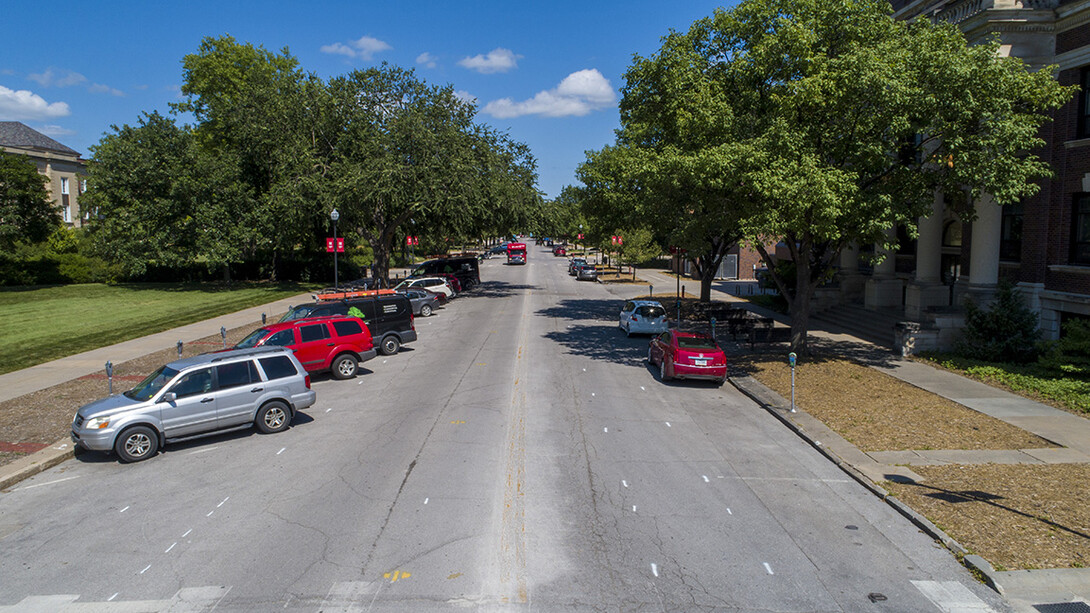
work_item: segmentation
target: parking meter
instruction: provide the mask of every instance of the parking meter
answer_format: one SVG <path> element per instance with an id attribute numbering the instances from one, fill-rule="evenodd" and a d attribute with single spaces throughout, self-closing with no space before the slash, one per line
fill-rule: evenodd
<path id="1" fill-rule="evenodd" d="M 108 379 L 109 393 L 111 396 L 113 392 L 112 387 L 112 381 L 113 367 L 112 362 L 108 361 L 105 364 L 105 368 Z"/>
<path id="2" fill-rule="evenodd" d="M 177 349 L 178 357 L 181 358 L 183 354 L 183 343 L 180 339 L 177 343 Z"/>
<path id="3" fill-rule="evenodd" d="M 221 326 L 221 328 L 220 332 L 223 343 L 223 348 L 226 349 L 226 328 Z"/>
<path id="4" fill-rule="evenodd" d="M 791 405 L 790 410 L 792 413 L 796 413 L 795 402 L 795 371 L 797 356 L 795 352 L 790 352 L 788 356 L 789 365 L 791 369 Z"/>

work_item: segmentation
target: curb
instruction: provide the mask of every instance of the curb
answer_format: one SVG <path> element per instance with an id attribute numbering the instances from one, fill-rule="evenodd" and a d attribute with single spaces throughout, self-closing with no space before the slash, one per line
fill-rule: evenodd
<path id="1" fill-rule="evenodd" d="M 983 582 L 998 593 L 1003 595 L 1003 589 L 998 581 L 996 571 L 983 557 L 973 554 L 923 516 L 892 495 L 812 437 L 802 428 L 791 419 L 789 409 L 784 407 L 784 399 L 770 389 L 747 375 L 739 376 L 729 376 L 730 381 L 735 388 L 777 418 L 786 426 L 849 476 L 872 493 L 880 498 L 925 533 L 941 543 L 954 554 L 963 565 L 983 576 Z M 796 407 L 796 411 L 803 413 L 802 409 Z"/>
<path id="2" fill-rule="evenodd" d="M 0 467 L 0 491 L 5 491 L 17 483 L 55 466 L 75 456 L 75 449 L 69 438 L 65 438 L 56 442 L 51 446 Z"/>

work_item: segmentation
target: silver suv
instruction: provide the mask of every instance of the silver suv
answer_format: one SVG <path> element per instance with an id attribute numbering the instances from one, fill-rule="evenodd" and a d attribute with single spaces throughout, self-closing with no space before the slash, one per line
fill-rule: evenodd
<path id="1" fill-rule="evenodd" d="M 113 451 L 125 462 L 136 462 L 152 457 L 162 444 L 255 426 L 261 433 L 274 433 L 287 429 L 296 412 L 315 403 L 317 394 L 310 388 L 310 378 L 291 350 L 281 347 L 262 347 L 211 353 L 175 361 L 160 367 L 131 390 L 87 404 L 78 410 L 72 424 L 72 440 L 80 447 L 91 450 Z"/>

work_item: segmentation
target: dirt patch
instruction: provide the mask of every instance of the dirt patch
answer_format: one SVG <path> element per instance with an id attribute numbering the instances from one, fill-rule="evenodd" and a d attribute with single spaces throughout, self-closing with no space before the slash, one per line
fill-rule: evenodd
<path id="1" fill-rule="evenodd" d="M 796 369 L 796 404 L 864 451 L 945 450 L 994 450 L 1056 447 L 1052 443 L 1035 435 L 894 378 L 871 368 L 842 359 L 818 357 L 799 363 Z M 752 354 L 733 359 L 733 367 L 747 373 L 785 398 L 790 399 L 790 368 L 782 356 Z"/>
<path id="2" fill-rule="evenodd" d="M 14 445 L 30 443 L 51 444 L 67 436 L 75 413 L 80 406 L 108 395 L 108 382 L 104 376 L 91 375 L 72 380 L 58 385 L 0 403 L 0 441 Z M 118 393 L 130 388 L 160 366 L 179 357 L 175 347 L 146 355 L 114 366 L 114 392 Z M 183 358 L 223 348 L 222 338 L 217 334 L 183 345 Z M 227 342 L 229 347 L 260 326 L 259 321 L 227 332 Z M 21 453 L 0 453 L 0 466 L 25 455 Z M 268 321 L 277 321 L 280 313 Z"/>
<path id="3" fill-rule="evenodd" d="M 904 502 L 922 514 L 965 547 L 988 560 L 999 569 L 1072 568 L 1090 566 L 1090 464 L 1036 465 L 989 465 L 912 467 L 926 481 L 918 484 L 887 483 L 883 485 Z"/>

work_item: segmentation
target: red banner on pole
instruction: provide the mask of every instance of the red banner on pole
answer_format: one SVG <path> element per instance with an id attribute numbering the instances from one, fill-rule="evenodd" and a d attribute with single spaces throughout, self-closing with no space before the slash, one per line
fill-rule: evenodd
<path id="1" fill-rule="evenodd" d="M 333 253 L 336 249 L 336 252 L 341 253 L 345 252 L 345 246 L 344 239 L 340 237 L 335 239 L 333 238 L 327 237 L 326 242 L 326 251 L 329 253 Z M 336 247 L 334 246 L 334 242 L 336 242 Z"/>

